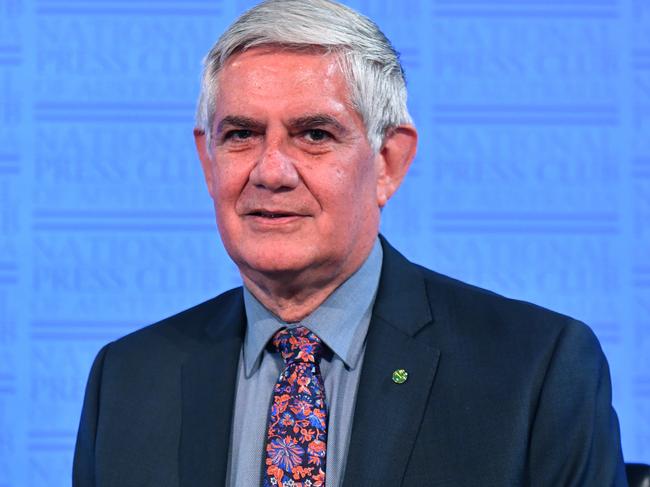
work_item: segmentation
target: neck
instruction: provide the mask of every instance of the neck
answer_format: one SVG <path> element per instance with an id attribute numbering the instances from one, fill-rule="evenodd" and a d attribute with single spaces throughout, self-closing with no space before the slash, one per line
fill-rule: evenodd
<path id="1" fill-rule="evenodd" d="M 270 311 L 284 321 L 288 323 L 300 321 L 309 315 L 325 301 L 352 273 L 338 276 L 325 282 L 305 282 L 295 276 L 289 279 L 270 279 L 259 276 L 252 278 L 242 273 L 244 283 L 250 292 Z"/>
<path id="2" fill-rule="evenodd" d="M 316 272 L 312 269 L 299 272 L 276 273 L 270 275 L 253 270 L 240 268 L 241 276 L 247 288 L 258 300 L 266 308 L 285 322 L 289 323 L 301 321 L 315 310 L 342 284 L 363 265 L 373 247 L 371 247 L 358 262 L 350 263 L 344 268 L 329 269 L 329 272 Z"/>

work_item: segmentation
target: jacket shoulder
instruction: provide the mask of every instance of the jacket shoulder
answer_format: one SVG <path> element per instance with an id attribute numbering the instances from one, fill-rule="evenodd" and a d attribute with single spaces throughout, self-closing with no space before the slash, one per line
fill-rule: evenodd
<path id="1" fill-rule="evenodd" d="M 244 319 L 242 287 L 232 289 L 204 302 L 128 334 L 116 340 L 110 344 L 111 354 L 130 354 L 134 353 L 140 355 L 145 351 L 149 354 L 155 354 L 157 350 L 161 350 L 169 348 L 182 350 L 186 349 L 190 350 L 199 345 L 211 336 L 215 337 L 222 333 L 226 334 L 238 331 Z"/>
<path id="2" fill-rule="evenodd" d="M 429 290 L 435 295 L 446 301 L 469 308 L 476 307 L 483 311 L 494 308 L 515 313 L 520 312 L 529 315 L 539 315 L 552 320 L 564 321 L 573 319 L 563 314 L 524 300 L 514 299 L 495 292 L 439 273 L 417 264 L 412 264 L 418 269 L 426 283 Z"/>
<path id="3" fill-rule="evenodd" d="M 510 298 L 489 290 L 472 285 L 414 264 L 424 280 L 436 324 L 459 337 L 474 337 L 474 341 L 484 346 L 517 345 L 529 350 L 544 348 L 551 350 L 564 335 L 575 335 L 596 351 L 600 352 L 600 346 L 594 333 L 587 325 L 569 316 L 526 301 Z"/>

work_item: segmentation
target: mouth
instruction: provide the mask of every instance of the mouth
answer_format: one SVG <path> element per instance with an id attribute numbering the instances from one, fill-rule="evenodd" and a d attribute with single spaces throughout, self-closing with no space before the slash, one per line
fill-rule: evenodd
<path id="1" fill-rule="evenodd" d="M 257 211 L 254 211 L 247 214 L 251 216 L 269 219 L 275 219 L 302 216 L 296 213 L 277 211 L 272 211 L 261 210 Z"/>
<path id="2" fill-rule="evenodd" d="M 309 216 L 308 214 L 272 208 L 255 208 L 245 213 L 245 218 L 252 231 L 264 233 L 270 232 L 274 233 L 278 232 L 286 234 L 291 233 L 303 228 L 303 224 Z"/>
<path id="3" fill-rule="evenodd" d="M 246 213 L 245 216 L 251 219 L 251 221 L 264 226 L 268 226 L 269 225 L 275 227 L 279 225 L 284 225 L 298 222 L 309 215 L 292 211 L 277 209 L 270 209 L 266 208 L 264 209 L 254 209 Z"/>

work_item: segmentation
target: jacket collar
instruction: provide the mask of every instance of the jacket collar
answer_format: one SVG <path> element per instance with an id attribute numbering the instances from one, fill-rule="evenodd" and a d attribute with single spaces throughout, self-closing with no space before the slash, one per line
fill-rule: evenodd
<path id="1" fill-rule="evenodd" d="M 430 395 L 438 363 L 440 352 L 417 335 L 422 329 L 433 324 L 433 318 L 426 287 L 420 268 L 410 263 L 382 238 L 384 257 L 378 293 L 369 329 L 363 365 L 358 390 L 354 418 L 348 451 L 344 482 L 343 486 L 372 485 L 378 487 L 392 487 L 401 484 Z M 393 380 L 393 372 L 402 368 L 409 374 L 406 382 L 400 384 Z"/>
<path id="2" fill-rule="evenodd" d="M 239 358 L 245 329 L 245 316 L 241 288 L 226 293 L 218 298 L 207 313 L 212 317 L 205 328 L 205 333 L 198 351 L 183 364 L 181 375 L 182 403 L 181 433 L 179 448 L 179 474 L 181 487 L 199 487 L 225 484 L 229 454 L 231 428 Z"/>
<path id="3" fill-rule="evenodd" d="M 438 363 L 439 351 L 418 338 L 418 333 L 434 321 L 424 280 L 418 267 L 409 262 L 380 237 L 383 250 L 382 272 L 368 335 L 349 446 L 344 486 L 368 485 L 392 487 L 401 483 L 429 396 Z M 182 369 L 182 421 L 179 451 L 180 487 L 197 487 L 225 484 L 229 457 L 230 436 L 239 359 L 245 332 L 246 321 L 242 292 L 241 288 L 223 294 L 212 304 L 208 314 L 212 317 L 205 327 L 205 335 L 198 352 L 185 362 Z M 392 381 L 392 374 L 396 369 L 405 369 L 410 376 L 402 385 Z"/>
<path id="4" fill-rule="evenodd" d="M 380 240 L 383 250 L 383 259 L 381 276 L 373 313 L 376 318 L 380 318 L 410 337 L 414 337 L 422 328 L 433 321 L 433 316 L 423 277 L 419 267 L 410 262 L 389 244 L 385 238 L 380 235 Z"/>

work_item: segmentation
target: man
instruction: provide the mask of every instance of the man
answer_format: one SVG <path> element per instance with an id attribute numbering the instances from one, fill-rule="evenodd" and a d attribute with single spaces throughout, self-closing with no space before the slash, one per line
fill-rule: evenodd
<path id="1" fill-rule="evenodd" d="M 107 345 L 100 352 L 91 371 L 75 452 L 74 486 L 342 486 L 598 486 L 625 485 L 617 419 L 612 409 L 608 367 L 597 341 L 587 327 L 561 315 L 457 282 L 408 262 L 378 235 L 381 208 L 398 188 L 415 153 L 417 135 L 407 111 L 404 78 L 395 51 L 374 24 L 349 9 L 326 0 L 270 0 L 249 11 L 230 27 L 206 57 L 195 140 L 224 245 L 241 272 L 244 286 Z"/>

